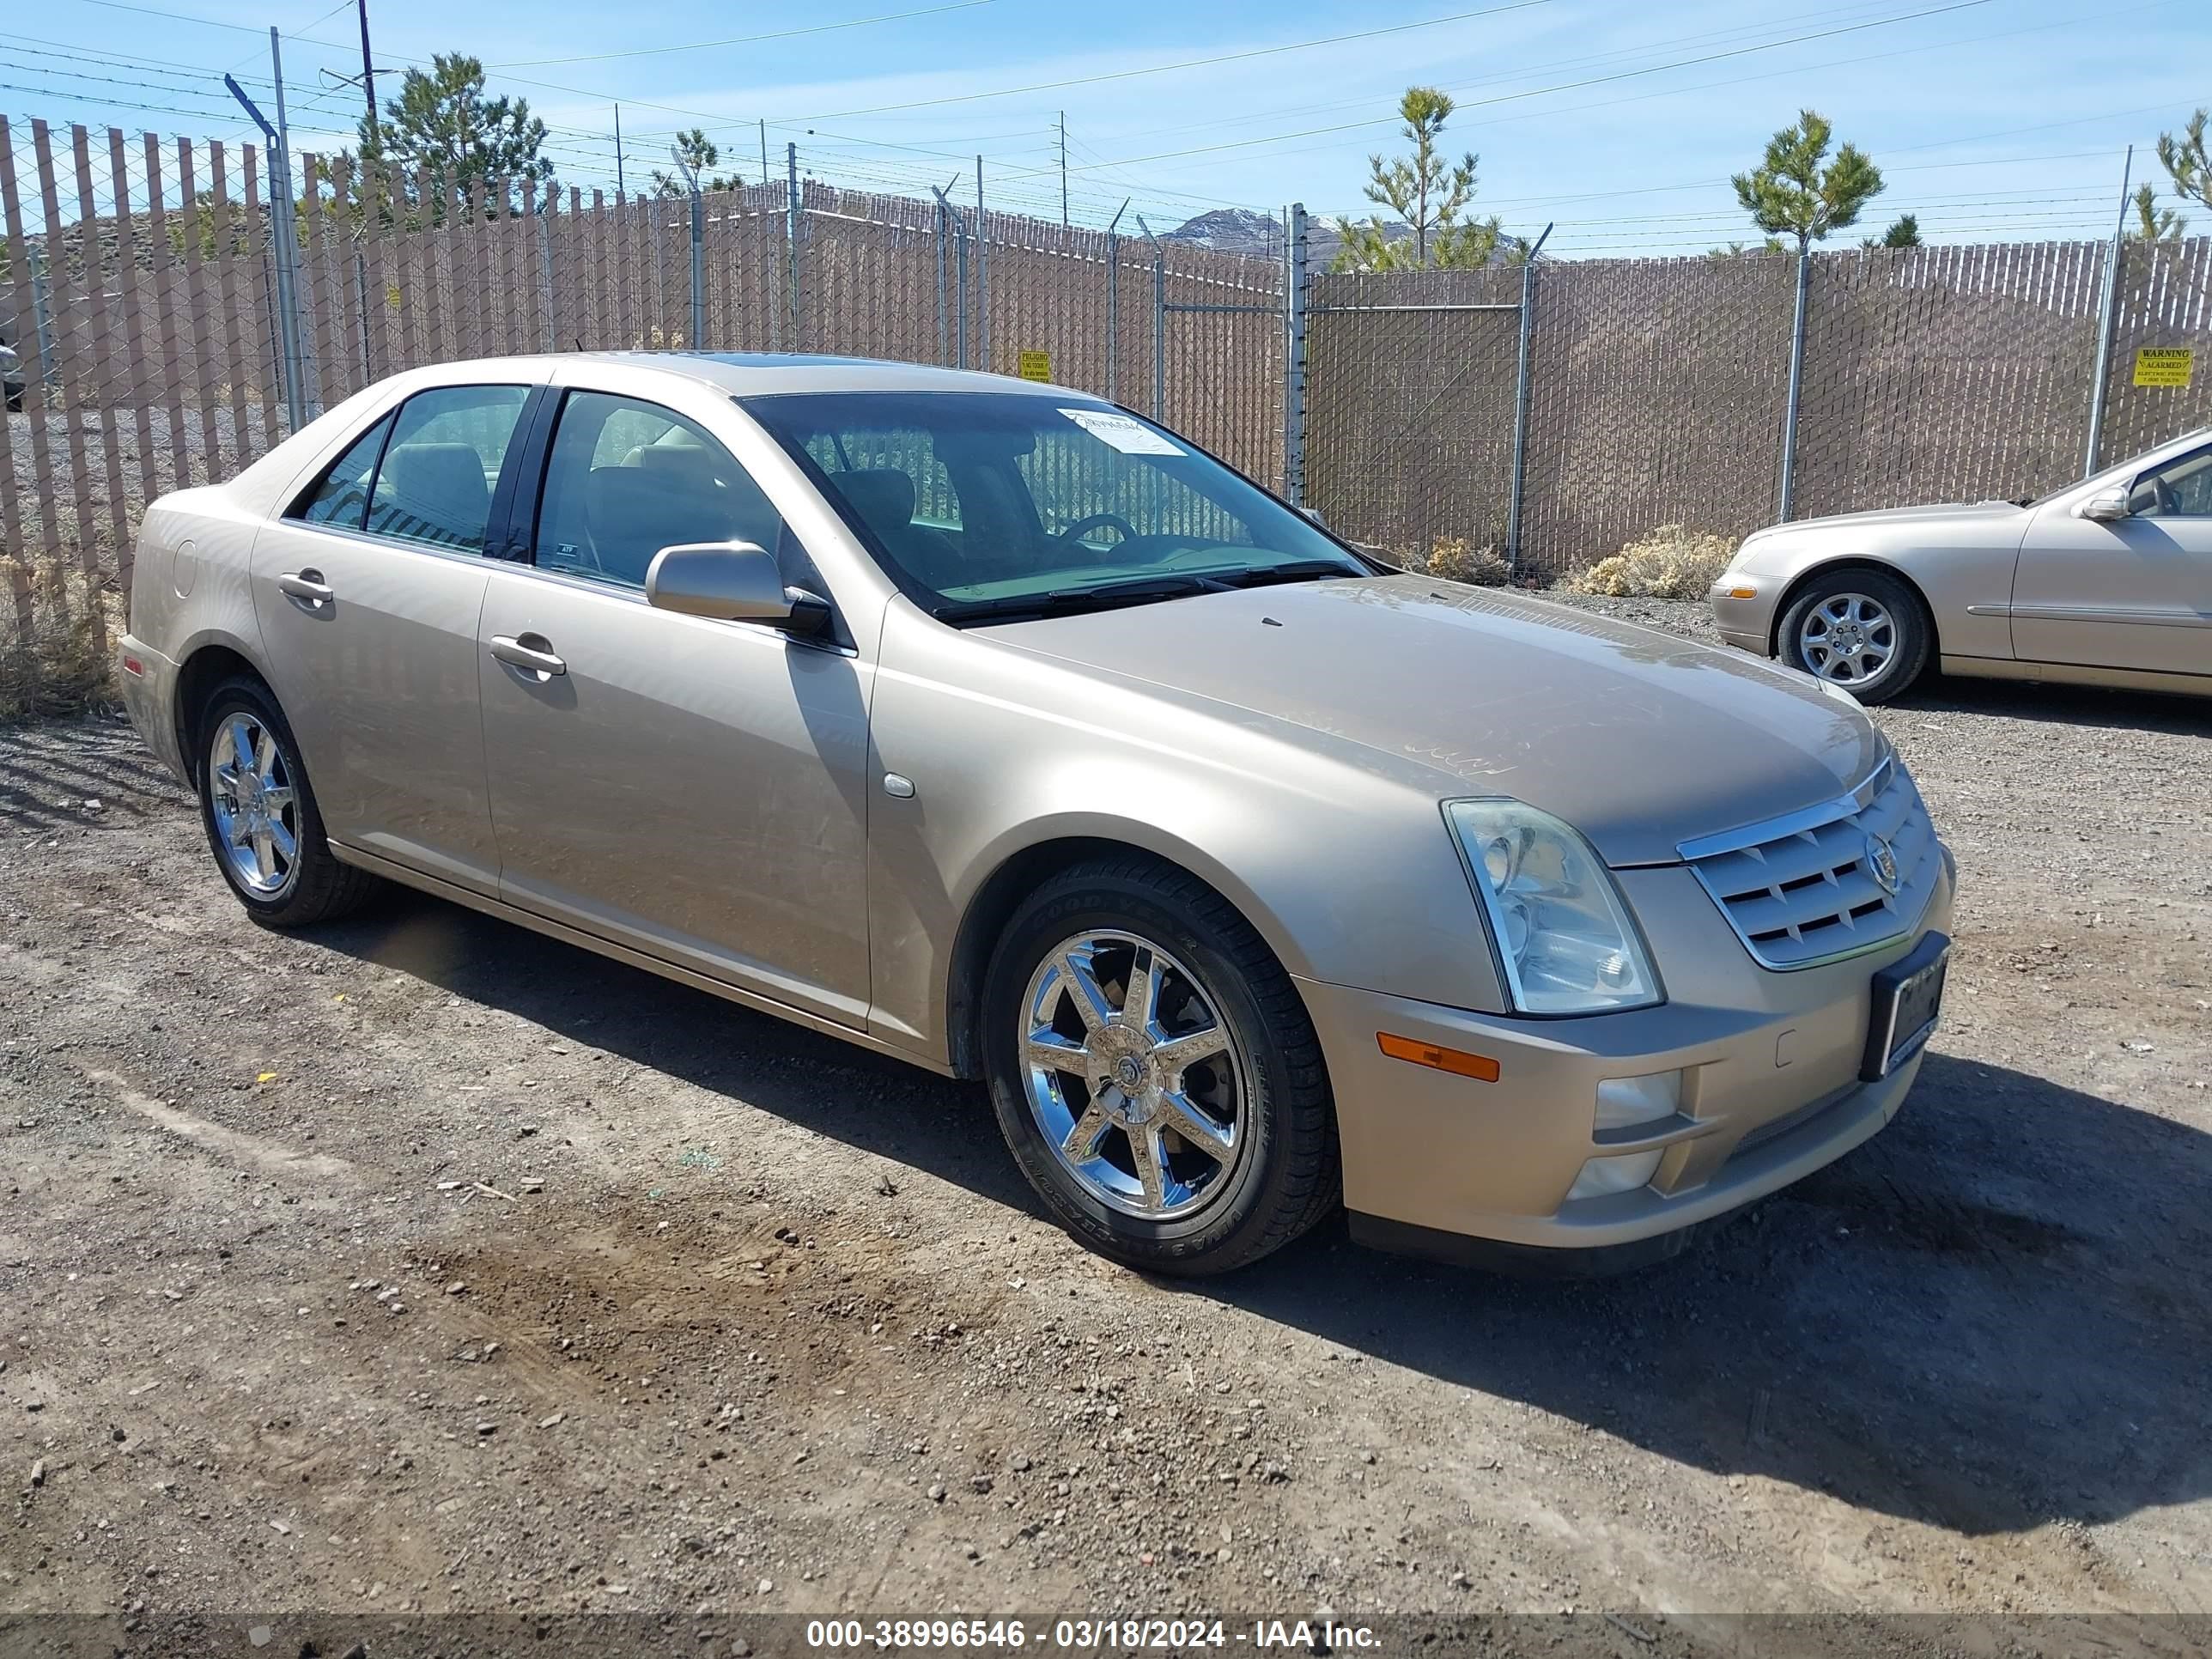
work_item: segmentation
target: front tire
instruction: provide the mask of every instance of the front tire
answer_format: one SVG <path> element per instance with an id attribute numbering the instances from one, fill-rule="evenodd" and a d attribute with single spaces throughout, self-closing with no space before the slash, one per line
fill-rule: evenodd
<path id="1" fill-rule="evenodd" d="M 1923 675 L 1932 651 L 1933 623 L 1920 597 L 1903 580 L 1879 571 L 1852 568 L 1817 574 L 1786 610 L 1778 631 L 1781 658 L 1789 665 L 1848 690 L 1863 704 L 1881 705 L 1904 694 Z"/>
<path id="2" fill-rule="evenodd" d="M 1187 872 L 1137 855 L 1082 864 L 1051 879 L 1024 900 L 1008 921 L 987 974 L 981 1006 L 985 1070 L 1001 1129 L 1018 1164 L 1058 1221 L 1088 1248 L 1135 1267 L 1187 1276 L 1222 1273 L 1258 1260 L 1303 1233 L 1336 1206 L 1340 1193 L 1333 1106 L 1319 1042 L 1293 984 L 1263 941 L 1227 901 Z"/>
<path id="3" fill-rule="evenodd" d="M 252 916 L 266 926 L 289 929 L 334 919 L 357 908 L 377 888 L 376 878 L 337 860 L 329 847 L 296 741 L 275 698 L 260 681 L 239 676 L 217 685 L 198 719 L 197 776 L 203 825 L 220 872 Z"/>

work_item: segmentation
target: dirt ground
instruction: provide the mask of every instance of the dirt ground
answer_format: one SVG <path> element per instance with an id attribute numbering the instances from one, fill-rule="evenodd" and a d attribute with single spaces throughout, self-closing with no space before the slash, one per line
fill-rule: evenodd
<path id="1" fill-rule="evenodd" d="M 1036 1216 L 976 1087 L 951 1084 L 452 907 L 396 892 L 349 924 L 289 938 L 251 926 L 212 870 L 186 800 L 112 720 L 0 732 L 0 1614 L 104 1612 L 120 1632 L 179 1612 L 247 1627 L 252 1611 L 713 1613 L 1609 1613 L 1615 1651 L 1663 1653 L 1650 1621 L 1732 1613 L 2089 1615 L 2099 1643 L 2162 1642 L 2157 1615 L 2212 1613 L 2212 703 L 1947 683 L 1881 714 L 1958 854 L 1962 891 L 1947 1020 L 1906 1109 L 1875 1142 L 1650 1272 L 1595 1283 L 1516 1282 L 1364 1252 L 1331 1225 L 1255 1270 L 1203 1285 L 1152 1281 L 1085 1255 Z M 1695 608 L 1629 601 L 1607 608 L 1697 629 Z"/>

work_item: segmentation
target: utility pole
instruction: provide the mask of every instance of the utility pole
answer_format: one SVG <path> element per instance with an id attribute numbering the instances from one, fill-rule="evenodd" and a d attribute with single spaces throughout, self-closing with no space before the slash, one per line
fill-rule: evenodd
<path id="1" fill-rule="evenodd" d="M 362 65 L 362 76 L 367 109 L 367 139 L 369 146 L 373 150 L 380 145 L 377 105 L 374 91 L 369 30 L 365 0 L 356 0 Z"/>
<path id="2" fill-rule="evenodd" d="M 622 134 L 619 102 L 614 104 L 614 125 L 617 173 L 617 200 L 624 199 L 626 195 Z"/>
<path id="3" fill-rule="evenodd" d="M 762 181 L 764 186 L 769 182 L 769 152 L 765 120 L 763 117 L 759 123 L 760 153 L 762 171 Z"/>
<path id="4" fill-rule="evenodd" d="M 1064 110 L 1059 112 L 1059 146 L 1062 222 L 1064 228 L 1070 224 L 1068 195 L 1066 114 Z"/>

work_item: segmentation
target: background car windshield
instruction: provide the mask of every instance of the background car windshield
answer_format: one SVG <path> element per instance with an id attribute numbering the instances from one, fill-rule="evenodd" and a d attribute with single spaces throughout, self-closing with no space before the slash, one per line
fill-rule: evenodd
<path id="1" fill-rule="evenodd" d="M 789 394 L 744 399 L 744 409 L 817 472 L 828 497 L 894 567 L 907 585 L 948 603 L 996 600 L 1144 578 L 1238 574 L 1317 561 L 1336 563 L 1348 577 L 1373 574 L 1305 518 L 1168 433 L 1116 410 L 1079 399 L 1010 393 Z"/>

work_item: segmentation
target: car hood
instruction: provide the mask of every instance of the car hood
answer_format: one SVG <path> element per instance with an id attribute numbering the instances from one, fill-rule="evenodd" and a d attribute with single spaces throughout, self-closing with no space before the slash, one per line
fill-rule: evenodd
<path id="1" fill-rule="evenodd" d="M 1759 537 L 1799 531 L 1814 531 L 1832 526 L 1873 526 L 1938 523 L 1961 526 L 1978 522 L 1998 523 L 2023 518 L 2028 510 L 2009 501 L 1985 501 L 1975 503 L 1951 503 L 1869 510 L 1798 520 L 1758 532 Z"/>
<path id="2" fill-rule="evenodd" d="M 994 641 L 1184 699 L 1226 706 L 1308 734 L 1317 747 L 1353 743 L 1395 758 L 1406 776 L 1432 781 L 1437 799 L 1508 794 L 1567 820 L 1613 866 L 1674 862 L 1681 842 L 1834 799 L 1868 776 L 1884 752 L 1881 737 L 1861 709 L 1806 677 L 1663 632 L 1528 597 L 1400 576 L 1270 586 L 1012 624 L 988 629 Z"/>

